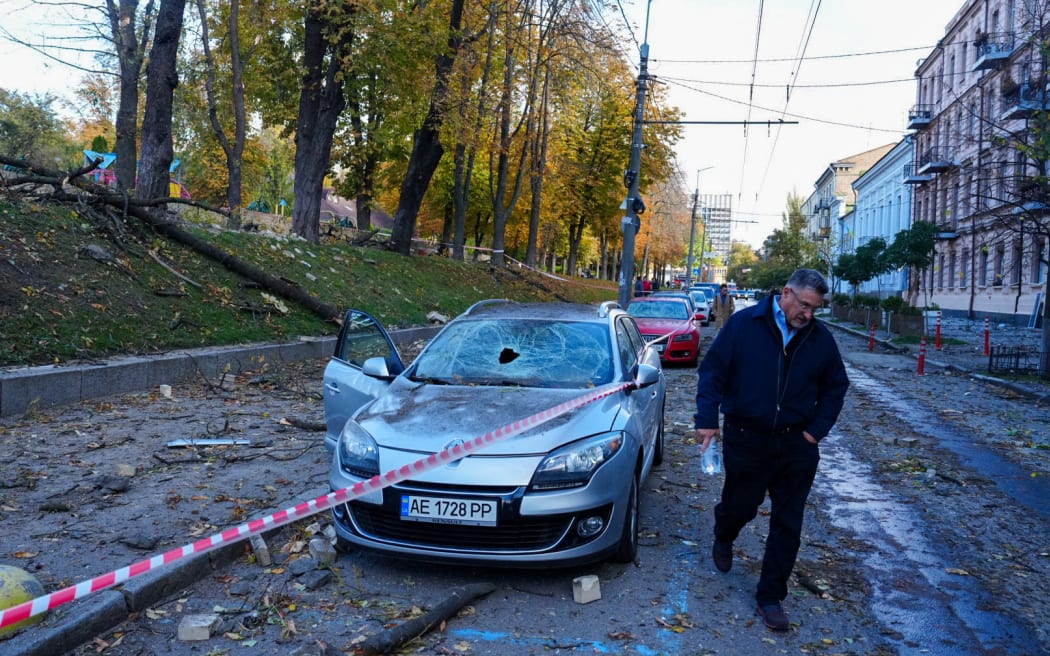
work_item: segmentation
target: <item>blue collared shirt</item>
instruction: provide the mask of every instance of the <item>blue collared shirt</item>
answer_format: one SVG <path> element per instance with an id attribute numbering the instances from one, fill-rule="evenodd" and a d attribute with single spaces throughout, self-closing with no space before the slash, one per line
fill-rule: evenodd
<path id="1" fill-rule="evenodd" d="M 786 316 L 780 305 L 781 295 L 776 295 L 773 300 L 773 308 L 775 320 L 782 334 L 783 342 L 783 346 L 786 347 L 790 340 L 797 331 L 791 329 L 787 323 Z"/>

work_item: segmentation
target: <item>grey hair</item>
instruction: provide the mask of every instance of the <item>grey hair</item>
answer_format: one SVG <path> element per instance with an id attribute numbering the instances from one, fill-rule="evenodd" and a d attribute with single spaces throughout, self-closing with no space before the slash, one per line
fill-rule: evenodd
<path id="1" fill-rule="evenodd" d="M 822 296 L 828 293 L 829 287 L 823 275 L 819 272 L 813 269 L 807 269 L 803 268 L 795 271 L 787 281 L 786 286 L 796 289 L 810 289 L 815 291 Z"/>

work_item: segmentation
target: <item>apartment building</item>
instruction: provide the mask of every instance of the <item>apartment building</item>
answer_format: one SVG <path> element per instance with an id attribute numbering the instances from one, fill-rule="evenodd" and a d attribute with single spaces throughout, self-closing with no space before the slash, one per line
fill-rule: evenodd
<path id="1" fill-rule="evenodd" d="M 856 195 L 852 185 L 854 181 L 893 148 L 895 144 L 892 143 L 831 162 L 814 183 L 814 191 L 803 204 L 802 209 L 808 221 L 807 234 L 810 239 L 816 241 L 829 241 L 838 227 L 840 219 L 853 209 L 856 202 Z"/>
<path id="2" fill-rule="evenodd" d="M 992 317 L 1021 324 L 1032 316 L 1045 293 L 1048 225 L 1046 182 L 1037 180 L 1041 167 L 1045 177 L 1047 155 L 1039 153 L 1038 140 L 1050 137 L 1050 131 L 1039 127 L 1037 113 L 1047 110 L 1047 56 L 1038 46 L 1050 31 L 1050 12 L 1047 0 L 967 0 L 951 21 L 938 45 L 919 64 L 916 71 L 916 103 L 909 113 L 907 128 L 913 131 L 915 167 L 905 171 L 904 182 L 913 187 L 912 219 L 931 221 L 939 228 L 934 265 L 921 282 L 930 299 L 949 314 Z"/>
<path id="3" fill-rule="evenodd" d="M 840 224 L 836 229 L 833 225 L 834 241 L 838 247 L 838 254 L 853 252 L 856 248 L 876 238 L 882 238 L 888 245 L 892 244 L 898 232 L 911 228 L 912 185 L 902 184 L 902 171 L 910 173 L 913 163 L 914 145 L 911 137 L 907 137 L 894 146 L 857 178 L 852 185 L 855 196 L 854 210 L 843 216 Z M 861 284 L 858 292 L 882 297 L 895 296 L 906 296 L 909 286 L 908 269 L 898 269 Z"/>

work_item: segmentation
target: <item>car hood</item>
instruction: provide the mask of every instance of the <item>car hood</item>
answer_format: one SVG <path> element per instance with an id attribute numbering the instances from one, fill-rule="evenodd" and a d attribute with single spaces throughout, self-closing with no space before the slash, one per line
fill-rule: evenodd
<path id="1" fill-rule="evenodd" d="M 678 319 L 638 318 L 635 319 L 641 332 L 648 334 L 658 334 L 660 335 L 688 331 L 690 327 L 689 321 Z"/>
<path id="2" fill-rule="evenodd" d="M 423 384 L 397 377 L 385 394 L 364 408 L 354 419 L 377 441 L 380 447 L 431 453 L 447 448 L 450 442 L 457 439 L 467 441 L 587 394 L 592 390 L 556 390 L 514 387 L 488 387 Z M 613 429 L 616 425 L 623 393 L 621 391 L 550 420 L 519 435 L 492 444 L 483 449 L 486 455 L 543 454 L 577 439 Z"/>

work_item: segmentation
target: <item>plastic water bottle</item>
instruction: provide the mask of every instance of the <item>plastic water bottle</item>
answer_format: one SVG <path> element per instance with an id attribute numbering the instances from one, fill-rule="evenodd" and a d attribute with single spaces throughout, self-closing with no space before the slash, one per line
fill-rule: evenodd
<path id="1" fill-rule="evenodd" d="M 722 473 L 723 469 L 722 460 L 722 456 L 718 441 L 712 440 L 702 455 L 701 463 L 701 467 L 704 473 L 711 475 Z"/>

